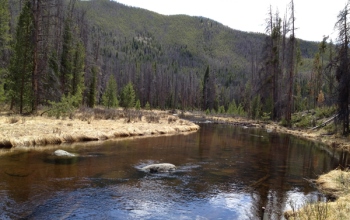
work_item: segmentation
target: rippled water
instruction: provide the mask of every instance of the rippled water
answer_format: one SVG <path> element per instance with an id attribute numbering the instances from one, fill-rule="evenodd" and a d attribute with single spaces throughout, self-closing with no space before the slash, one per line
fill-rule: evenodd
<path id="1" fill-rule="evenodd" d="M 292 204 L 299 206 L 307 201 L 325 199 L 305 179 L 311 178 L 335 168 L 340 163 L 347 163 L 347 155 L 330 150 L 321 145 L 284 135 L 280 135 L 255 129 L 245 129 L 228 125 L 210 125 L 202 124 L 199 132 L 186 135 L 130 139 L 77 146 L 67 146 L 62 149 L 78 154 L 79 158 L 60 160 L 52 156 L 53 148 L 42 151 L 34 150 L 12 154 L 0 157 L 0 219 L 118 219 L 256 219 L 264 216 L 270 219 L 282 219 L 283 213 Z M 140 168 L 148 164 L 166 162 L 175 164 L 178 168 L 175 172 L 151 174 L 140 171 Z"/>

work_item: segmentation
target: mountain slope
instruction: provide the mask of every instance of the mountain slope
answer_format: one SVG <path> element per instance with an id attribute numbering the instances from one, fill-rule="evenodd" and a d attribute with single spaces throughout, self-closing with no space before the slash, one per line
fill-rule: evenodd
<path id="1" fill-rule="evenodd" d="M 114 73 L 119 81 L 119 88 L 131 80 L 136 84 L 138 70 L 143 73 L 157 64 L 158 70 L 172 74 L 176 73 L 189 74 L 195 74 L 197 79 L 197 91 L 201 87 L 205 69 L 208 64 L 215 77 L 215 81 L 218 88 L 226 94 L 217 95 L 220 99 L 233 100 L 241 99 L 242 91 L 248 79 L 252 78 L 254 73 L 259 71 L 259 64 L 266 35 L 257 33 L 250 33 L 234 30 L 208 18 L 200 17 L 192 17 L 184 15 L 166 16 L 138 8 L 129 7 L 113 1 L 104 0 L 80 1 L 77 7 L 86 12 L 87 18 L 91 25 L 98 30 L 103 37 L 101 49 L 102 70 L 108 75 Z M 300 50 L 305 63 L 309 64 L 318 50 L 318 43 L 300 40 Z M 145 97 L 140 101 L 144 104 L 149 98 Z M 143 89 L 139 88 L 138 95 L 142 96 Z M 303 69 L 304 73 L 309 70 Z M 197 95 L 198 100 L 201 95 Z"/>

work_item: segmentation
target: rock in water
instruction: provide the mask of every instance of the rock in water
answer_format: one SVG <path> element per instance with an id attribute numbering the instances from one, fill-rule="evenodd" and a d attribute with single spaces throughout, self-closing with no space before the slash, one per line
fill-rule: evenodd
<path id="1" fill-rule="evenodd" d="M 71 157 L 75 157 L 76 155 L 63 150 L 56 150 L 53 154 L 56 156 L 62 156 Z"/>
<path id="2" fill-rule="evenodd" d="M 154 164 L 148 165 L 142 168 L 142 170 L 146 171 L 147 172 L 153 173 L 162 172 L 167 172 L 176 170 L 176 166 L 172 164 L 168 163 L 162 163 L 158 164 Z"/>

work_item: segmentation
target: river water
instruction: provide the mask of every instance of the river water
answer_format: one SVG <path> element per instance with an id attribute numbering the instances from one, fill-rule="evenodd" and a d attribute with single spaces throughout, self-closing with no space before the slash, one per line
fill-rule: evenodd
<path id="1" fill-rule="evenodd" d="M 49 147 L 45 150 L 20 151 L 0 157 L 0 219 L 211 219 L 258 219 L 264 217 L 268 219 L 282 219 L 284 211 L 292 206 L 298 207 L 306 202 L 326 199 L 305 179 L 315 178 L 319 175 L 347 162 L 347 154 L 331 150 L 321 145 L 286 135 L 267 132 L 263 130 L 226 125 L 201 124 L 199 132 L 183 135 L 128 139 L 84 144 L 71 146 L 57 147 L 79 155 L 76 159 L 57 159 L 51 155 L 55 148 Z M 139 170 L 145 165 L 162 162 L 173 163 L 179 168 L 174 172 L 150 174 Z"/>

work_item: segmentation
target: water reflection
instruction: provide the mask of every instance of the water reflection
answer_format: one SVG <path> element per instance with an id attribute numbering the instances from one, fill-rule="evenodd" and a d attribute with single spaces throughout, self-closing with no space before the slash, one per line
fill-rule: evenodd
<path id="1" fill-rule="evenodd" d="M 265 216 L 271 219 L 279 219 L 291 201 L 299 206 L 306 201 L 324 199 L 303 178 L 313 178 L 336 167 L 341 163 L 347 163 L 348 156 L 343 152 L 337 152 L 310 142 L 284 135 L 280 135 L 255 129 L 246 129 L 225 125 L 209 125 L 203 124 L 199 132 L 188 135 L 172 136 L 108 142 L 65 149 L 80 156 L 74 160 L 63 163 L 52 158 L 51 153 L 55 150 L 39 151 L 31 151 L 0 157 L 0 197 L 0 219 L 22 218 L 33 219 L 46 219 L 48 215 L 53 218 L 158 219 L 218 219 L 254 219 Z M 170 173 L 149 174 L 139 170 L 144 164 L 167 162 L 178 165 L 178 170 Z"/>

